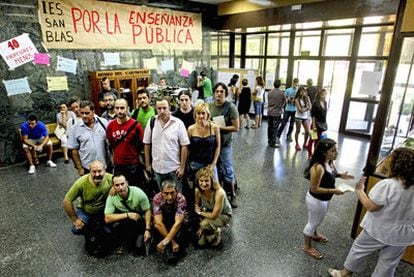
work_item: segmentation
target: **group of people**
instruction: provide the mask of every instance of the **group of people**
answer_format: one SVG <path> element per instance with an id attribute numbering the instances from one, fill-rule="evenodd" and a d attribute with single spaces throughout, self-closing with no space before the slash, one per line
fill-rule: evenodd
<path id="1" fill-rule="evenodd" d="M 103 112 L 101 116 L 96 115 L 94 104 L 90 101 L 73 99 L 66 105 L 62 104 L 57 120 L 66 130 L 66 140 L 62 145 L 68 153 L 64 154 L 65 162 L 71 157 L 80 177 L 73 185 L 66 195 L 64 201 L 64 207 L 73 224 L 72 233 L 85 235 L 85 248 L 91 252 L 97 251 L 90 241 L 103 233 L 110 237 L 111 243 L 105 243 L 120 253 L 130 250 L 143 254 L 146 243 L 154 242 L 158 251 L 163 252 L 168 248 L 173 255 L 179 255 L 186 245 L 185 239 L 189 237 L 188 230 L 192 230 L 199 246 L 218 246 L 221 241 L 221 228 L 229 223 L 232 215 L 232 208 L 237 207 L 236 184 L 233 165 L 232 142 L 232 133 L 238 131 L 239 117 L 236 106 L 226 100 L 228 90 L 225 84 L 219 83 L 214 86 L 214 101 L 208 103 L 203 102 L 193 107 L 190 92 L 186 90 L 179 93 L 180 109 L 171 114 L 168 98 L 156 99 L 155 107 L 151 107 L 149 94 L 144 88 L 137 91 L 137 107 L 131 113 L 126 99 L 120 98 L 110 91 L 103 93 L 104 105 L 100 107 Z M 76 210 L 72 204 L 77 198 L 81 199 L 80 205 Z M 186 228 L 186 224 L 192 226 L 195 221 L 198 228 Z"/>
<path id="2" fill-rule="evenodd" d="M 108 91 L 103 94 L 105 106 L 101 107 L 108 114 L 114 114 L 113 118 L 106 119 L 95 114 L 94 104 L 86 100 L 71 99 L 68 104 L 61 104 L 57 120 L 66 130 L 66 140 L 62 140 L 65 162 L 71 157 L 80 177 L 69 190 L 64 199 L 64 208 L 73 224 L 72 233 L 85 235 L 85 246 L 92 254 L 98 248 L 92 243 L 101 231 L 107 238 L 106 245 L 120 253 L 131 250 L 139 254 L 146 253 L 151 244 L 161 253 L 171 253 L 173 257 L 180 256 L 188 243 L 188 237 L 194 237 L 198 246 L 217 246 L 221 241 L 222 227 L 228 224 L 232 216 L 232 208 L 237 207 L 232 148 L 232 132 L 238 132 L 241 123 L 248 111 L 242 110 L 244 97 L 252 100 L 250 91 L 247 87 L 247 80 L 242 80 L 243 87 L 239 93 L 234 87 L 237 82 L 233 81 L 228 87 L 223 83 L 217 83 L 213 88 L 213 101 L 192 106 L 191 93 L 185 90 L 179 93 L 180 109 L 171 114 L 168 99 L 158 99 L 153 108 L 150 104 L 150 96 L 145 89 L 138 89 L 136 107 L 131 113 L 127 101 Z M 379 261 L 375 270 L 378 276 L 392 276 L 406 246 L 414 243 L 414 195 L 413 176 L 414 150 L 406 148 L 397 148 L 385 163 L 387 178 L 376 185 L 367 196 L 364 186 L 365 179 L 361 178 L 356 187 L 357 197 L 368 211 L 361 224 L 364 229 L 352 246 L 342 270 L 329 269 L 330 276 L 348 276 L 363 269 L 367 255 L 380 249 Z M 284 92 L 280 90 L 281 82 L 277 79 L 268 95 L 268 142 L 270 146 L 277 146 L 285 124 L 290 120 L 287 140 L 291 139 L 294 121 L 297 128 L 295 136 L 297 151 L 300 125 L 305 126 L 305 134 L 312 128 L 317 134 L 315 153 L 311 154 L 306 176 L 310 181 L 310 187 L 306 195 L 306 204 L 308 208 L 308 221 L 304 229 L 304 253 L 316 259 L 322 259 L 325 255 L 314 247 L 313 243 L 326 243 L 329 239 L 318 231 L 334 195 L 343 195 L 343 191 L 335 186 L 335 177 L 350 180 L 355 178 L 347 172 L 338 173 L 334 163 L 338 154 L 335 141 L 320 138 L 326 129 L 326 91 L 300 87 L 296 78 L 293 86 Z M 42 122 L 32 115 L 21 127 L 25 152 L 29 163 L 29 173 L 33 174 L 30 150 L 40 151 L 48 146 L 47 166 L 54 167 L 47 131 Z M 77 198 L 81 198 L 80 206 L 75 210 L 73 203 Z M 258 91 L 253 99 L 259 107 Z M 261 119 L 255 118 L 255 127 L 259 127 Z M 312 142 L 308 142 L 307 149 L 312 153 Z M 256 83 L 263 85 L 263 78 Z"/>

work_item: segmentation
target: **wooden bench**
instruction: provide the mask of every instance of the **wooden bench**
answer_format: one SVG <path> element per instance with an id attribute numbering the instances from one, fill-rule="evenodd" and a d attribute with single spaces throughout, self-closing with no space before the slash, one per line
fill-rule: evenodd
<path id="1" fill-rule="evenodd" d="M 61 151 L 61 148 L 60 141 L 57 137 L 54 132 L 57 126 L 57 123 L 48 123 L 50 124 L 46 124 L 47 130 L 48 130 L 49 138 L 53 145 L 54 152 L 57 151 Z"/>

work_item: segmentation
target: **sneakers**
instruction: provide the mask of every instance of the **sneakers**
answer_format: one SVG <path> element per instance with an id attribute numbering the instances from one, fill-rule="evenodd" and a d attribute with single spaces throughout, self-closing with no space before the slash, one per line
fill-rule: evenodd
<path id="1" fill-rule="evenodd" d="M 28 172 L 28 174 L 34 174 L 36 172 L 36 168 L 35 165 L 30 165 Z"/>
<path id="2" fill-rule="evenodd" d="M 296 144 L 295 148 L 297 151 L 301 151 L 301 146 L 300 148 L 299 144 Z"/>
<path id="3" fill-rule="evenodd" d="M 237 208 L 238 207 L 237 200 L 236 196 L 232 196 L 231 200 L 231 204 L 230 202 L 232 208 Z"/>
<path id="4" fill-rule="evenodd" d="M 57 167 L 56 166 L 56 165 L 53 161 L 49 160 L 48 162 L 47 160 L 46 166 L 53 168 Z"/>

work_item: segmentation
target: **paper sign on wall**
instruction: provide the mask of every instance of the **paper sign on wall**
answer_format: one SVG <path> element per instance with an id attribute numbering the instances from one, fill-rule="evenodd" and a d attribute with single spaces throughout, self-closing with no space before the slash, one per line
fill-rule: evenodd
<path id="1" fill-rule="evenodd" d="M 120 65 L 120 54 L 118 53 L 111 53 L 105 52 L 103 53 L 104 57 L 104 63 L 106 66 L 115 65 Z"/>
<path id="2" fill-rule="evenodd" d="M 171 70 L 174 70 L 174 63 L 173 59 L 168 59 L 170 60 L 165 60 L 161 61 L 161 68 L 164 73 Z"/>
<path id="3" fill-rule="evenodd" d="M 144 67 L 148 69 L 157 69 L 158 67 L 157 62 L 157 58 L 155 57 L 147 59 L 143 59 L 144 63 Z"/>
<path id="4" fill-rule="evenodd" d="M 45 53 L 35 53 L 34 56 L 34 63 L 37 64 L 50 65 L 50 58 L 49 54 Z"/>
<path id="5" fill-rule="evenodd" d="M 78 62 L 77 60 L 70 59 L 59 56 L 57 58 L 57 66 L 56 70 L 58 71 L 62 71 L 71 73 L 76 75 L 76 71 Z"/>
<path id="6" fill-rule="evenodd" d="M 16 79 L 10 80 L 3 80 L 3 82 L 6 88 L 7 94 L 9 96 L 25 93 L 27 93 L 31 92 L 31 91 L 27 77 L 25 77 L 23 78 Z"/>
<path id="7" fill-rule="evenodd" d="M 3 58 L 9 67 L 9 69 L 14 69 L 22 65 L 34 60 L 34 54 L 39 52 L 38 51 L 31 40 L 28 34 L 23 34 L 13 38 L 4 42 L 0 43 L 0 53 Z"/>
<path id="8" fill-rule="evenodd" d="M 47 79 L 48 91 L 67 91 L 68 89 L 68 87 L 67 76 L 48 76 Z"/>
<path id="9" fill-rule="evenodd" d="M 193 63 L 185 61 L 184 59 L 182 65 L 182 67 L 180 68 L 188 70 L 190 73 L 193 69 Z"/>
<path id="10" fill-rule="evenodd" d="M 190 75 L 190 73 L 188 69 L 183 68 L 181 69 L 180 70 L 180 74 L 183 78 L 184 77 L 188 78 Z"/>
<path id="11" fill-rule="evenodd" d="M 363 71 L 361 77 L 361 83 L 360 87 L 359 94 L 372 95 L 376 95 L 378 94 L 380 89 L 381 83 L 382 72 L 378 71 L 373 71 L 375 72 L 369 71 Z"/>

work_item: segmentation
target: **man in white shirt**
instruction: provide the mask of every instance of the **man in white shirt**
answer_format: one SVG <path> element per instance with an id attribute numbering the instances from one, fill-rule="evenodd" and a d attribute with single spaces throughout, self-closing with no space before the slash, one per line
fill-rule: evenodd
<path id="1" fill-rule="evenodd" d="M 173 179 L 177 184 L 178 191 L 182 191 L 182 185 L 181 180 L 185 171 L 185 166 L 188 154 L 188 146 L 190 143 L 186 129 L 183 122 L 179 119 L 171 115 L 169 103 L 167 99 L 164 98 L 156 101 L 157 116 L 148 123 L 144 132 L 145 156 L 145 165 L 147 172 L 152 172 L 160 190 L 162 181 L 169 179 Z"/>

